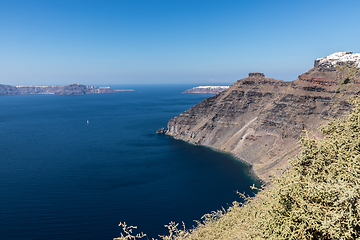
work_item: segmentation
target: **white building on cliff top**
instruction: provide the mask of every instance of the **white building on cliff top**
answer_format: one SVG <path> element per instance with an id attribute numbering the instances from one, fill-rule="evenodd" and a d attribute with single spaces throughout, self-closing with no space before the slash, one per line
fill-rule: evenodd
<path id="1" fill-rule="evenodd" d="M 329 63 L 327 64 L 335 65 L 339 63 L 340 62 L 355 62 L 355 66 L 359 68 L 360 68 L 360 53 L 344 52 L 336 52 L 324 58 L 319 58 L 315 61 L 319 61 L 320 64 L 324 64 Z"/>

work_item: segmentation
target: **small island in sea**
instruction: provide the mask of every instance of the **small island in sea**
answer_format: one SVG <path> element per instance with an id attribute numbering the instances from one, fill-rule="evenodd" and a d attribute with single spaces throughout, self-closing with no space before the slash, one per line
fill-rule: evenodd
<path id="1" fill-rule="evenodd" d="M 228 86 L 197 86 L 199 87 L 194 87 L 183 92 L 184 93 L 194 93 L 211 94 L 216 94 L 225 90 L 230 87 Z"/>
<path id="2" fill-rule="evenodd" d="M 0 84 L 0 95 L 29 95 L 42 94 L 65 95 L 77 95 L 97 93 L 113 93 L 116 91 L 108 87 L 101 87 L 89 86 L 78 84 L 74 84 L 55 86 L 18 86 L 4 85 Z"/>

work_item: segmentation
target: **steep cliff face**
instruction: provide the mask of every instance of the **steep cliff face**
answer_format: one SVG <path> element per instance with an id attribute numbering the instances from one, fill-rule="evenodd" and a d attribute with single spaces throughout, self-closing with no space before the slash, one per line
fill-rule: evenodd
<path id="1" fill-rule="evenodd" d="M 268 78 L 260 74 L 249 74 L 249 77 L 239 80 L 226 90 L 201 102 L 178 116 L 174 117 L 169 121 L 167 134 L 194 144 L 208 146 L 215 149 L 231 153 L 252 165 L 257 176 L 266 181 L 279 168 L 286 168 L 288 159 L 294 156 L 299 152 L 298 141 L 304 130 L 314 130 L 316 135 L 317 129 L 325 120 L 342 115 L 350 109 L 349 98 L 360 93 L 359 75 L 358 66 L 352 61 L 331 63 L 317 59 L 313 68 L 298 77 L 297 81 L 289 82 Z"/>

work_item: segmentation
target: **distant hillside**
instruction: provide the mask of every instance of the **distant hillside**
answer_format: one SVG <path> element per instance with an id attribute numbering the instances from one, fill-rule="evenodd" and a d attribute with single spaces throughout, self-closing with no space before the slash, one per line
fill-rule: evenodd
<path id="1" fill-rule="evenodd" d="M 297 143 L 304 130 L 309 130 L 317 132 L 317 128 L 325 121 L 342 115 L 350 110 L 349 99 L 360 94 L 360 54 L 345 52 L 339 52 L 324 58 L 320 58 L 315 61 L 314 67 L 291 82 L 267 78 L 262 73 L 250 73 L 249 77 L 239 80 L 222 92 L 201 102 L 178 116 L 174 117 L 169 121 L 167 134 L 194 144 L 208 146 L 215 149 L 231 153 L 246 162 L 252 165 L 255 174 L 263 180 L 268 181 L 270 175 L 274 174 L 277 168 L 286 168 L 288 159 L 296 155 L 300 149 Z"/>
<path id="2" fill-rule="evenodd" d="M 228 86 L 197 86 L 199 87 L 194 87 L 183 92 L 184 93 L 195 93 L 212 94 L 216 94 L 223 91 L 228 88 L 230 87 Z"/>
<path id="3" fill-rule="evenodd" d="M 114 93 L 115 91 L 109 87 L 101 87 L 87 86 L 79 84 L 74 84 L 58 86 L 21 86 L 1 85 L 0 83 L 0 95 L 22 95 L 39 94 L 43 94 L 66 95 L 76 95 L 96 93 Z"/>

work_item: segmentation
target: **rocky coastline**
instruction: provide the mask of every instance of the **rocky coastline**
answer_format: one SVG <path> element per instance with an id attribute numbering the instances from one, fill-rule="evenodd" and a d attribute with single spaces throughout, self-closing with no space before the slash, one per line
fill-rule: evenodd
<path id="1" fill-rule="evenodd" d="M 270 176 L 282 172 L 276 169 L 284 169 L 288 168 L 287 160 L 299 153 L 300 149 L 298 142 L 305 130 L 311 135 L 322 137 L 317 128 L 330 119 L 341 116 L 351 109 L 349 98 L 360 95 L 360 72 L 357 57 L 353 53 L 341 52 L 335 54 L 339 58 L 335 60 L 333 56 L 315 60 L 314 68 L 300 75 L 298 79 L 290 82 L 269 78 L 260 73 L 250 73 L 248 77 L 237 81 L 227 89 L 203 101 L 172 119 L 168 123 L 166 134 L 193 144 L 206 146 L 222 152 L 230 153 L 238 159 L 252 166 L 253 174 L 265 182 L 269 181 Z"/>

